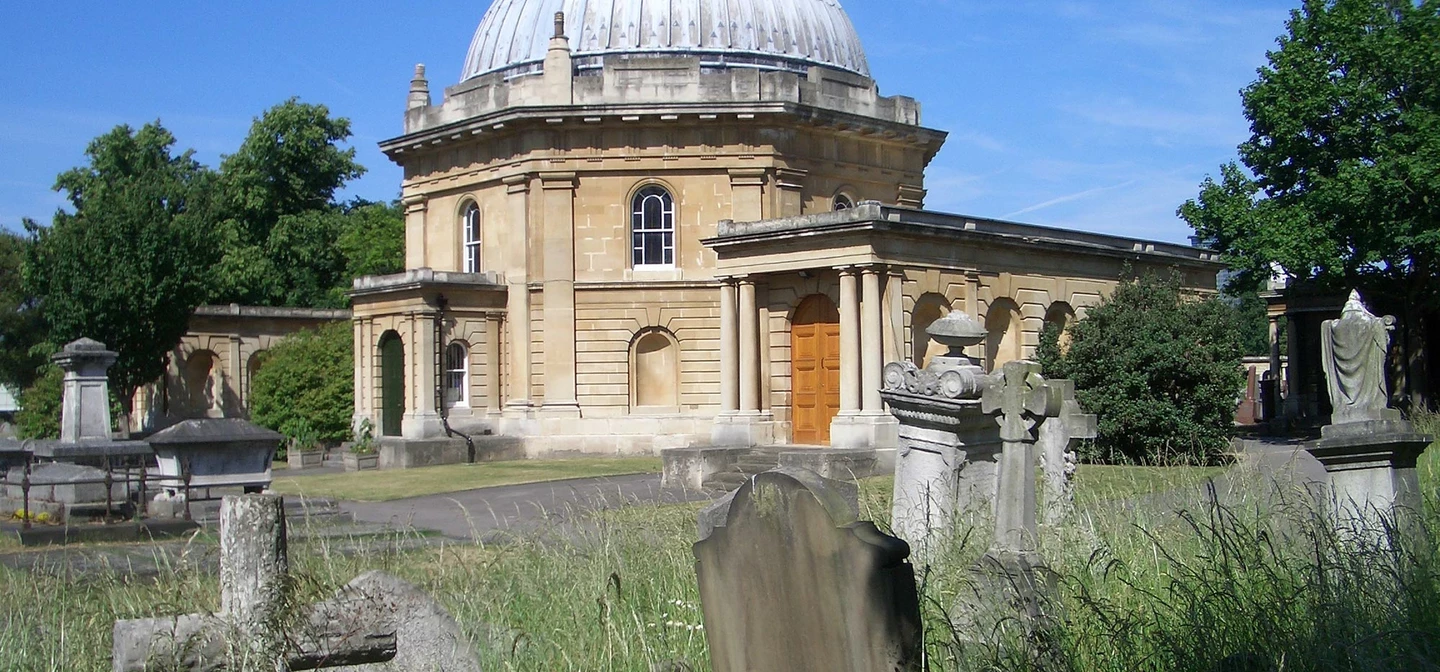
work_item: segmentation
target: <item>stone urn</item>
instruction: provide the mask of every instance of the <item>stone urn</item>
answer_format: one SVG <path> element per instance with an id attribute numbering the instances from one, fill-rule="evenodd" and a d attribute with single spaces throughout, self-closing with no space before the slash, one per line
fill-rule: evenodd
<path id="1" fill-rule="evenodd" d="M 982 343 L 989 336 L 986 328 L 962 310 L 953 310 L 945 316 L 935 321 L 926 329 L 926 333 L 934 340 L 947 347 L 948 351 L 943 355 L 932 358 L 929 368 L 936 370 L 949 370 L 974 368 L 983 370 L 979 361 L 965 354 L 964 349 Z"/>

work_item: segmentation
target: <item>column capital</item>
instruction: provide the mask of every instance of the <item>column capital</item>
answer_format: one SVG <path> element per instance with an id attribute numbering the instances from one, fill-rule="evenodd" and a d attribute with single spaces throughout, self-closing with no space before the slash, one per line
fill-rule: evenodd
<path id="1" fill-rule="evenodd" d="M 834 269 L 842 275 L 858 276 L 861 271 L 861 267 L 857 265 L 849 264 L 845 265 L 835 266 Z"/>
<path id="2" fill-rule="evenodd" d="M 416 194 L 403 197 L 401 203 L 406 214 L 428 211 L 428 196 Z"/>
<path id="3" fill-rule="evenodd" d="M 544 172 L 539 174 L 542 189 L 547 190 L 574 190 L 577 185 L 577 174 L 574 172 Z"/>
<path id="4" fill-rule="evenodd" d="M 502 182 L 507 188 L 507 193 L 521 193 L 529 191 L 529 185 L 532 175 L 528 173 L 523 173 L 516 175 L 512 175 L 502 178 Z"/>

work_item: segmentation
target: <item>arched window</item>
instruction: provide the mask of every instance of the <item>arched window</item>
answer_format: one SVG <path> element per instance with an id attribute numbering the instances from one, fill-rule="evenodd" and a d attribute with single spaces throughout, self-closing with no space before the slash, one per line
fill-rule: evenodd
<path id="1" fill-rule="evenodd" d="M 462 407 L 468 405 L 469 389 L 468 381 L 469 371 L 469 357 L 468 348 L 462 342 L 452 342 L 445 351 L 444 364 L 444 400 L 448 407 Z"/>
<path id="2" fill-rule="evenodd" d="M 832 200 L 832 210 L 837 211 L 855 208 L 853 199 L 844 193 L 837 193 Z"/>
<path id="3" fill-rule="evenodd" d="M 647 186 L 636 193 L 632 203 L 632 263 L 634 267 L 669 267 L 674 265 L 675 251 L 675 207 L 673 198 L 667 190 L 658 186 Z"/>
<path id="4" fill-rule="evenodd" d="M 463 221 L 463 242 L 464 254 L 463 273 L 479 273 L 481 269 L 481 225 L 480 210 L 477 204 L 471 202 L 464 212 Z"/>
<path id="5" fill-rule="evenodd" d="M 632 358 L 632 375 L 633 405 L 637 407 L 652 407 L 674 408 L 679 406 L 679 385 L 678 374 L 679 368 L 678 347 L 672 335 L 661 329 L 653 329 L 642 333 L 634 340 Z"/>

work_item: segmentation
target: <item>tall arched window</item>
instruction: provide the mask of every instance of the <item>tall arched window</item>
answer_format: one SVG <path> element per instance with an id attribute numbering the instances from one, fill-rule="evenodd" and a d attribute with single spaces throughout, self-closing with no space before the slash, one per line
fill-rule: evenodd
<path id="1" fill-rule="evenodd" d="M 658 186 L 647 186 L 636 193 L 632 203 L 632 264 L 636 267 L 668 267 L 674 265 L 675 251 L 675 207 L 673 198 L 667 190 Z"/>
<path id="2" fill-rule="evenodd" d="M 477 204 L 471 202 L 465 210 L 462 223 L 464 240 L 463 239 L 464 254 L 463 273 L 479 273 L 481 265 L 481 225 L 480 210 Z"/>
<path id="3" fill-rule="evenodd" d="M 462 342 L 452 342 L 445 351 L 444 364 L 444 399 L 447 407 L 462 407 L 468 405 L 469 389 L 468 381 L 469 371 L 469 363 L 468 348 Z"/>

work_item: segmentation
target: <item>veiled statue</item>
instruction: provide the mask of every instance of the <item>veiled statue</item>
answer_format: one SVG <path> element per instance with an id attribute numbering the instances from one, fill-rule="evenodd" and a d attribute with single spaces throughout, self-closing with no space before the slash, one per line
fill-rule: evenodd
<path id="1" fill-rule="evenodd" d="M 1357 291 L 1352 291 L 1339 319 L 1324 321 L 1321 336 L 1322 360 L 1333 410 L 1332 424 L 1380 419 L 1388 407 L 1388 392 L 1385 375 L 1387 355 L 1395 319 L 1391 316 L 1377 317 L 1366 308 Z"/>

